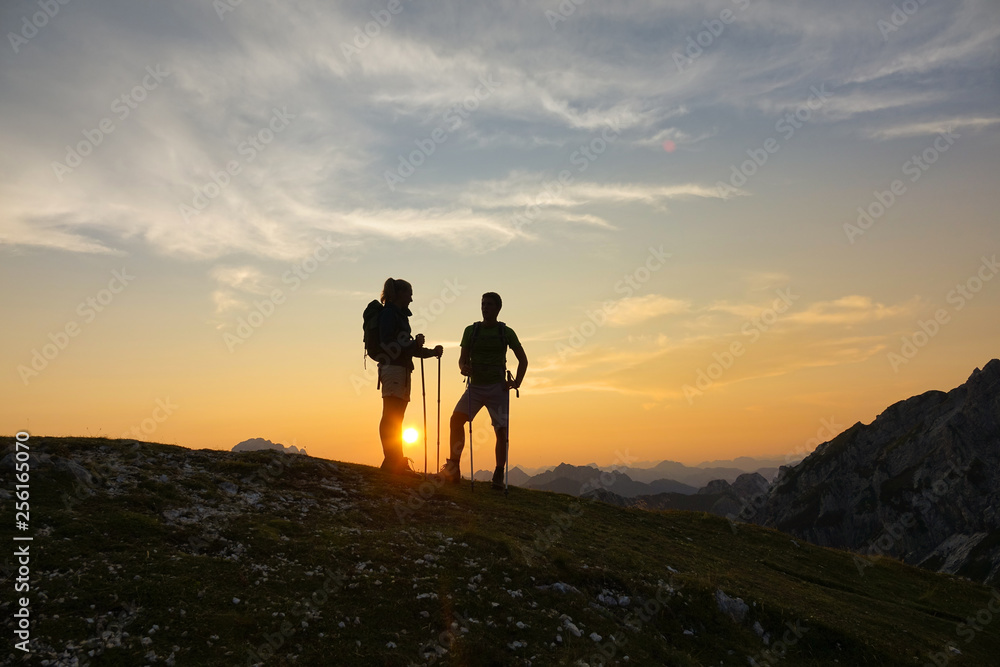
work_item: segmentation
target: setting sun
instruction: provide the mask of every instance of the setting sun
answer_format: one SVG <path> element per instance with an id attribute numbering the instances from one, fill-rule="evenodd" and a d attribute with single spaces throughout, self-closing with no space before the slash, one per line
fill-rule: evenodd
<path id="1" fill-rule="evenodd" d="M 404 430 L 403 435 L 403 439 L 406 444 L 412 444 L 416 442 L 418 438 L 418 433 L 417 429 L 411 427 Z"/>

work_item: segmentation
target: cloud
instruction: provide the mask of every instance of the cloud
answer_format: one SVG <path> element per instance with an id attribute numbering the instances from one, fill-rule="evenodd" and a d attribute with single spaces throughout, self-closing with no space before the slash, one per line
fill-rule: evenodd
<path id="1" fill-rule="evenodd" d="M 859 89 L 859 90 L 839 92 L 823 103 L 823 113 L 831 120 L 844 120 L 859 115 L 900 108 L 922 108 L 947 99 L 947 93 L 942 90 L 921 91 L 895 90 L 873 90 Z"/>
<path id="2" fill-rule="evenodd" d="M 918 311 L 921 304 L 920 299 L 913 299 L 908 302 L 892 306 L 876 302 L 870 297 L 859 295 L 849 295 L 834 300 L 814 303 L 804 309 L 799 309 L 781 318 L 786 322 L 807 325 L 851 325 L 913 315 Z"/>
<path id="3" fill-rule="evenodd" d="M 751 271 L 743 274 L 742 279 L 750 291 L 772 291 L 789 285 L 791 281 L 791 277 L 786 273 L 774 271 Z"/>
<path id="4" fill-rule="evenodd" d="M 210 271 L 210 275 L 214 280 L 231 289 L 259 295 L 268 293 L 271 289 L 266 276 L 258 269 L 252 266 L 217 266 Z"/>
<path id="5" fill-rule="evenodd" d="M 691 304 L 688 300 L 674 299 L 660 295 L 650 294 L 641 296 L 627 297 L 617 301 L 607 317 L 608 325 L 619 327 L 634 326 L 651 319 L 666 315 L 686 313 L 690 310 Z"/>
<path id="6" fill-rule="evenodd" d="M 248 265 L 241 266 L 215 266 L 209 273 L 210 277 L 221 285 L 213 291 L 211 297 L 215 307 L 215 312 L 218 317 L 232 310 L 244 310 L 248 307 L 245 295 L 261 295 L 268 294 L 272 289 L 270 279 L 258 268 Z"/>
<path id="7" fill-rule="evenodd" d="M 875 27 L 885 10 L 860 2 L 838 5 L 748 3 L 686 71 L 674 71 L 671 56 L 730 4 L 624 2 L 583 6 L 553 31 L 541 6 L 504 4 L 473 9 L 459 3 L 409 4 L 350 58 L 342 51 L 373 18 L 365 9 L 307 0 L 291 7 L 274 2 L 242 3 L 220 20 L 209 3 L 179 2 L 126 11 L 116 2 L 84 7 L 51 22 L 22 52 L 1 62 L 4 155 L 0 159 L 0 236 L 7 246 L 34 246 L 83 253 L 114 253 L 128 240 L 163 254 L 209 260 L 236 254 L 285 260 L 301 257 L 318 231 L 358 245 L 402 238 L 459 251 L 489 252 L 528 234 L 509 231 L 511 214 L 535 203 L 542 209 L 536 220 L 615 231 L 625 227 L 601 208 L 638 204 L 662 211 L 673 201 L 728 198 L 706 184 L 718 180 L 712 165 L 689 164 L 659 172 L 648 161 L 666 140 L 702 150 L 746 121 L 746 109 L 769 116 L 801 103 L 811 87 L 828 81 L 836 93 L 824 106 L 823 122 L 865 122 L 851 127 L 881 140 L 939 131 L 948 126 L 981 131 L 997 126 L 989 85 L 965 85 L 985 76 L 1000 32 L 992 3 L 968 0 L 955 6 L 925 6 L 887 40 Z M 448 109 L 469 99 L 486 77 L 498 83 L 406 184 L 391 192 L 383 175 L 442 123 Z M 611 124 L 621 129 L 618 137 L 580 179 L 552 195 L 543 185 L 569 163 L 570 154 Z M 58 179 L 51 168 L 108 117 L 116 126 L 78 167 Z M 116 100 L 143 82 L 147 65 L 171 71 L 124 119 L 110 111 Z M 241 171 L 194 217 L 179 214 L 234 160 Z M 244 142 L 266 129 L 275 108 L 287 108 L 292 123 L 250 158 Z M 17 24 L 21 9 L 2 9 L 6 24 Z"/>
<path id="8" fill-rule="evenodd" d="M 714 186 L 691 183 L 668 185 L 645 183 L 605 183 L 590 181 L 574 181 L 566 184 L 553 177 L 544 174 L 514 171 L 505 178 L 471 183 L 456 195 L 458 201 L 476 208 L 493 209 L 506 209 L 511 212 L 531 206 L 542 208 L 570 208 L 596 203 L 610 203 L 614 204 L 639 203 L 655 206 L 662 206 L 670 200 L 693 198 L 719 199 L 721 195 Z"/>
<path id="9" fill-rule="evenodd" d="M 867 135 L 875 139 L 884 140 L 920 136 L 931 136 L 946 133 L 955 133 L 968 130 L 975 131 L 995 125 L 1000 124 L 1000 116 L 992 117 L 955 117 L 930 121 L 914 122 L 868 130 Z"/>
<path id="10" fill-rule="evenodd" d="M 451 209 L 408 209 L 395 209 L 354 210 L 340 215 L 335 228 L 342 233 L 368 235 L 375 235 L 394 240 L 420 240 L 443 243 L 456 249 L 483 252 L 497 248 L 507 243 L 514 237 L 514 233 L 505 226 L 497 216 L 482 214 L 467 208 Z"/>

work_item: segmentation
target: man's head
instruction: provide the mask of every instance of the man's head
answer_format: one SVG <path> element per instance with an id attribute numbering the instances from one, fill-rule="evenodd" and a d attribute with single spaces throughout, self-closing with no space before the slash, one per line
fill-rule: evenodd
<path id="1" fill-rule="evenodd" d="M 502 307 L 502 299 L 496 292 L 487 292 L 482 295 L 481 306 L 484 321 L 492 321 L 496 319 Z"/>

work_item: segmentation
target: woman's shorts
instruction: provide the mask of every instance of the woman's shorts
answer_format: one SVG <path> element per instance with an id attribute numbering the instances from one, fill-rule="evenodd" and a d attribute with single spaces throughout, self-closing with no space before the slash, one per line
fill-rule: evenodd
<path id="1" fill-rule="evenodd" d="M 410 371 L 406 367 L 395 365 L 382 365 L 379 369 L 379 375 L 381 384 L 382 398 L 390 397 L 399 398 L 407 402 L 410 402 Z"/>

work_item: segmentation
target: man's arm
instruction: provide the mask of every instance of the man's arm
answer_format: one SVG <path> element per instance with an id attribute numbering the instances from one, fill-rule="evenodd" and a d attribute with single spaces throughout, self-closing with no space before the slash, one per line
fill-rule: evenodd
<path id="1" fill-rule="evenodd" d="M 510 388 L 519 388 L 522 382 L 528 366 L 528 360 L 522 345 L 522 347 L 512 348 L 513 351 L 518 361 L 516 376 L 513 386 Z"/>
<path id="2" fill-rule="evenodd" d="M 471 375 L 471 366 L 470 362 L 471 350 L 468 346 L 461 348 L 460 356 L 458 361 L 461 374 L 467 376 Z"/>

